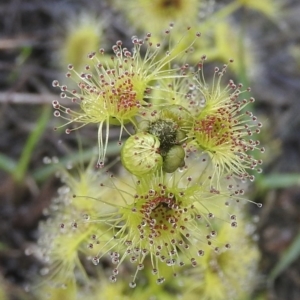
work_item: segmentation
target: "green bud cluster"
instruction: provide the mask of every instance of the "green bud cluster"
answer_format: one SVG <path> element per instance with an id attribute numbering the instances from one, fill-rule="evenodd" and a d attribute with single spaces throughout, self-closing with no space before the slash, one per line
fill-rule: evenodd
<path id="1" fill-rule="evenodd" d="M 169 105 L 162 109 L 153 120 L 149 120 L 145 119 L 139 122 L 137 126 L 137 133 L 128 139 L 124 144 L 121 155 L 122 162 L 126 169 L 135 175 L 140 175 L 157 171 L 161 167 L 164 172 L 172 173 L 178 169 L 184 167 L 185 163 L 185 151 L 183 147 L 184 142 L 187 140 L 187 132 L 193 127 L 189 120 L 191 120 L 191 114 L 185 109 L 178 105 Z M 152 145 L 149 145 L 149 138 L 153 141 Z M 138 148 L 143 151 L 134 151 Z M 137 169 L 142 169 L 142 171 Z"/>

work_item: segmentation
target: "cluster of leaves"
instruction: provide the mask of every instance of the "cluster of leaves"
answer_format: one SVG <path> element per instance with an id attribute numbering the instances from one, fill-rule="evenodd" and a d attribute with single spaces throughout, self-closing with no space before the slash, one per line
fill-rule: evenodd
<path id="1" fill-rule="evenodd" d="M 203 277 L 203 287 L 190 287 L 196 294 L 199 288 L 204 295 L 215 295 L 214 281 L 218 281 L 223 288 L 213 297 L 219 299 L 231 292 L 232 288 L 227 289 L 221 279 L 232 265 L 226 257 L 231 257 L 230 252 L 244 249 L 240 246 L 232 246 L 229 231 L 238 226 L 236 211 L 243 196 L 245 181 L 255 179 L 250 171 L 258 168 L 262 161 L 254 158 L 250 153 L 263 150 L 251 135 L 258 133 L 261 125 L 253 114 L 243 108 L 255 99 L 239 99 L 244 91 L 241 84 L 235 84 L 231 79 L 223 88 L 221 80 L 227 69 L 227 65 L 215 69 L 212 82 L 208 85 L 204 78 L 203 67 L 206 57 L 202 56 L 196 67 L 192 68 L 186 62 L 193 44 L 200 35 L 196 33 L 195 40 L 182 51 L 177 50 L 189 35 L 189 28 L 186 36 L 166 52 L 164 43 L 153 45 L 150 33 L 143 40 L 133 36 L 133 50 L 127 50 L 119 40 L 113 47 L 114 55 L 109 63 L 103 61 L 94 53 L 89 54 L 91 65 L 86 65 L 84 73 L 78 73 L 71 64 L 66 77 L 76 80 L 79 89 L 71 89 L 55 80 L 52 85 L 61 89 L 61 98 L 80 103 L 80 110 L 74 110 L 60 104 L 56 99 L 53 103 L 55 116 L 67 119 L 67 135 L 75 129 L 70 126 L 77 122 L 82 126 L 92 123 L 98 124 L 99 152 L 97 164 L 102 181 L 89 169 L 81 174 L 77 180 L 67 175 L 65 179 L 66 187 L 62 188 L 52 210 L 53 215 L 41 228 L 43 233 L 40 241 L 45 259 L 50 262 L 50 270 L 53 286 L 65 287 L 65 291 L 75 293 L 75 268 L 81 269 L 81 274 L 86 274 L 79 258 L 79 253 L 83 253 L 95 265 L 106 263 L 113 266 L 109 279 L 112 283 L 133 269 L 129 285 L 133 289 L 138 281 L 145 285 L 138 275 L 145 271 L 144 280 L 151 282 L 149 272 L 159 285 L 182 270 L 192 278 Z M 118 126 L 120 130 L 121 163 L 127 173 L 126 179 L 107 175 L 105 162 L 106 150 L 110 137 L 110 126 Z M 229 282 L 234 283 L 235 293 L 239 295 L 245 291 L 242 280 L 236 282 L 229 276 Z M 241 240 L 247 237 L 246 232 L 236 230 L 233 235 Z M 246 262 L 239 271 L 247 278 L 245 271 L 250 265 Z M 128 123 L 135 128 L 133 132 L 128 129 Z M 122 143 L 122 134 L 125 130 L 127 134 Z M 238 227 L 243 228 L 243 217 L 239 212 L 242 224 Z M 171 28 L 166 31 L 166 36 L 171 35 Z M 258 256 L 253 248 L 254 257 Z M 100 55 L 105 52 L 100 48 Z"/>
<path id="2" fill-rule="evenodd" d="M 142 39 L 133 35 L 131 48 L 126 47 L 118 40 L 112 48 L 114 56 L 108 56 L 104 48 L 88 54 L 89 62 L 80 73 L 73 64 L 69 65 L 66 77 L 73 80 L 70 86 L 54 81 L 52 86 L 60 88 L 62 101 L 53 100 L 54 116 L 65 119 L 66 134 L 89 124 L 98 125 L 98 153 L 97 170 L 80 170 L 78 178 L 65 172 L 63 177 L 65 184 L 51 208 L 51 217 L 41 225 L 41 237 L 40 241 L 43 257 L 49 266 L 43 272 L 49 274 L 50 287 L 43 287 L 41 294 L 53 299 L 68 295 L 69 299 L 98 295 L 100 287 L 104 300 L 113 297 L 123 299 L 160 294 L 165 299 L 176 294 L 186 299 L 213 299 L 243 299 L 252 288 L 258 253 L 256 247 L 251 244 L 242 207 L 247 183 L 255 178 L 254 171 L 261 172 L 262 159 L 257 158 L 259 153 L 264 151 L 256 137 L 262 125 L 246 107 L 255 101 L 253 97 L 247 98 L 251 88 L 243 88 L 242 84 L 226 79 L 227 64 L 215 68 L 210 80 L 205 79 L 203 66 L 208 57 L 195 50 L 201 37 L 193 28 L 188 27 L 181 31 L 181 37 L 173 33 L 173 24 L 169 24 L 162 37 L 148 33 Z M 112 128 L 119 128 L 119 137 L 121 168 L 117 176 L 109 174 L 106 157 Z M 124 284 L 126 275 L 129 279 L 129 287 L 137 289 L 130 293 Z M 64 104 L 66 100 L 79 105 L 79 109 Z M 101 287 L 90 278 L 101 278 Z M 87 281 L 91 284 L 89 289 L 82 288 Z M 91 265 L 98 266 L 90 272 Z"/>

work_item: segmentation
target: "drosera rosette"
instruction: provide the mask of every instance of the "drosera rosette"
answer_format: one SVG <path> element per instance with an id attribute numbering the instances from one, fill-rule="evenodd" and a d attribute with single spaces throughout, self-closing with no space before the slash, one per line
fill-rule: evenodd
<path id="1" fill-rule="evenodd" d="M 222 79 L 227 69 L 227 65 L 223 65 L 222 69 L 215 68 L 212 82 L 207 84 L 204 77 L 203 66 L 206 56 L 203 56 L 198 66 L 198 70 L 195 74 L 194 81 L 194 96 L 202 99 L 203 104 L 200 113 L 195 117 L 194 128 L 190 131 L 190 136 L 193 140 L 188 146 L 190 152 L 197 151 L 208 153 L 215 168 L 214 176 L 218 178 L 225 174 L 233 175 L 244 180 L 248 178 L 253 181 L 255 177 L 251 174 L 250 170 L 262 171 L 260 167 L 262 163 L 262 159 L 256 159 L 252 153 L 255 151 L 260 152 L 264 152 L 264 148 L 260 146 L 260 141 L 253 138 L 260 133 L 260 129 L 262 124 L 252 112 L 246 110 L 247 106 L 256 100 L 252 97 L 248 99 L 240 97 L 244 93 L 250 92 L 250 88 L 243 89 L 242 84 L 235 84 L 233 80 L 229 80 L 226 86 L 223 87 Z"/>
<path id="2" fill-rule="evenodd" d="M 225 209 L 229 202 L 239 202 L 243 193 L 235 189 L 230 176 L 224 177 L 224 188 L 219 190 L 211 186 L 210 174 L 205 171 L 208 165 L 208 161 L 204 160 L 197 164 L 181 169 L 170 174 L 159 172 L 142 176 L 139 179 L 132 177 L 132 183 L 127 185 L 126 189 L 118 187 L 118 183 L 114 183 L 113 177 L 110 186 L 118 191 L 120 195 L 124 200 L 124 204 L 114 206 L 119 207 L 117 211 L 111 214 L 110 220 L 100 214 L 94 221 L 100 224 L 104 222 L 111 227 L 110 233 L 111 237 L 107 239 L 109 232 L 102 236 L 96 233 L 99 244 L 93 246 L 99 252 L 92 260 L 96 265 L 104 258 L 110 258 L 113 269 L 110 281 L 116 282 L 122 266 L 131 263 L 134 267 L 127 267 L 129 270 L 133 268 L 132 278 L 130 280 L 130 287 L 134 288 L 137 284 L 139 272 L 147 267 L 152 269 L 152 273 L 156 278 L 158 284 L 164 283 L 165 279 L 161 266 L 169 266 L 176 273 L 177 268 L 186 264 L 194 267 L 201 262 L 203 252 L 201 247 L 191 251 L 191 245 L 196 241 L 203 244 L 208 243 L 212 246 L 219 245 L 216 239 L 215 222 L 224 222 L 223 218 L 219 218 L 214 213 L 215 207 L 221 206 Z M 232 223 L 231 214 L 227 215 L 227 221 Z M 194 167 L 195 178 L 189 175 Z"/>
<path id="3" fill-rule="evenodd" d="M 186 76 L 185 71 L 185 67 L 179 66 L 172 67 L 172 61 L 180 57 L 188 54 L 187 51 L 193 44 L 190 44 L 182 51 L 173 55 L 173 48 L 166 50 L 159 43 L 155 44 L 151 42 L 151 34 L 149 33 L 142 39 L 135 37 L 132 38 L 133 47 L 132 51 L 122 46 L 122 41 L 117 41 L 115 45 L 112 47 L 114 54 L 111 58 L 111 63 L 101 62 L 101 55 L 105 55 L 104 49 L 99 49 L 100 57 L 96 56 L 95 52 L 89 54 L 91 64 L 86 66 L 84 72 L 78 74 L 73 65 L 69 65 L 69 70 L 65 76 L 72 79 L 78 84 L 78 89 L 68 89 L 67 85 L 62 85 L 55 79 L 52 86 L 61 88 L 61 99 L 68 99 L 72 102 L 78 102 L 80 106 L 80 110 L 76 111 L 61 104 L 56 100 L 52 101 L 55 109 L 54 116 L 64 118 L 67 122 L 62 127 L 77 123 L 82 124 L 77 128 L 70 127 L 65 130 L 67 134 L 90 123 L 98 124 L 98 139 L 99 153 L 98 166 L 102 167 L 104 163 L 107 146 L 109 138 L 109 131 L 110 125 L 116 125 L 120 127 L 120 132 L 119 143 L 121 143 L 121 138 L 123 130 L 127 131 L 125 125 L 129 123 L 135 125 L 137 116 L 145 114 L 150 104 L 145 100 L 154 83 L 166 78 Z M 167 29 L 165 33 L 167 37 L 170 35 L 171 29 Z M 196 34 L 194 40 L 201 35 Z M 177 43 L 183 43 L 182 39 Z"/>
<path id="4" fill-rule="evenodd" d="M 230 299 L 234 300 L 249 299 L 251 293 L 259 281 L 258 276 L 258 267 L 260 256 L 258 246 L 252 238 L 254 226 L 247 219 L 244 211 L 244 207 L 240 207 L 239 216 L 231 215 L 231 218 L 236 220 L 238 226 L 230 226 L 226 222 L 220 223 L 217 231 L 220 247 L 212 247 L 208 244 L 204 245 L 202 249 L 204 254 L 202 262 L 196 268 L 187 270 L 181 282 L 185 288 L 182 299 L 188 299 L 219 300 Z M 221 208 L 218 213 L 219 217 L 224 216 L 224 212 Z M 196 242 L 192 247 L 198 247 Z"/>
<path id="5" fill-rule="evenodd" d="M 104 170 L 101 175 L 93 170 L 94 160 L 86 169 L 78 168 L 78 174 L 71 174 L 69 171 L 61 170 L 61 177 L 64 185 L 58 189 L 58 196 L 52 200 L 51 205 L 47 211 L 47 219 L 39 224 L 39 234 L 37 255 L 41 258 L 45 265 L 41 270 L 42 277 L 37 284 L 37 292 L 53 289 L 53 297 L 64 292 L 60 292 L 55 289 L 65 290 L 65 293 L 76 293 L 77 286 L 76 279 L 81 282 L 88 281 L 88 277 L 82 263 L 82 258 L 92 252 L 92 246 L 88 242 L 96 231 L 107 230 L 104 224 L 97 225 L 89 220 L 97 210 L 108 214 L 114 209 L 103 202 L 96 201 L 94 197 L 114 197 L 111 189 L 99 189 L 98 185 L 100 178 L 106 178 L 103 176 Z M 74 197 L 74 193 L 83 197 Z"/>
<path id="6" fill-rule="evenodd" d="M 187 140 L 187 134 L 191 129 L 193 125 L 192 119 L 189 112 L 183 107 L 179 105 L 166 105 L 158 110 L 154 109 L 143 116 L 137 125 L 137 133 L 128 138 L 123 145 L 121 153 L 121 158 L 123 166 L 131 173 L 137 176 L 141 176 L 150 173 L 163 170 L 164 172 L 171 173 L 180 167 L 184 166 L 185 151 L 181 145 Z"/>

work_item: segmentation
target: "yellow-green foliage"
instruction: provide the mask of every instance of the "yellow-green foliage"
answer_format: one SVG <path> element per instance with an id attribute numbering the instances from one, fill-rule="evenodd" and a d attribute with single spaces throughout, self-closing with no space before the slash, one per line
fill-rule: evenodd
<path id="1" fill-rule="evenodd" d="M 96 233 L 100 243 L 93 245 L 98 254 L 92 259 L 97 265 L 102 257 L 110 258 L 112 264 L 114 268 L 110 277 L 110 282 L 117 282 L 122 279 L 122 270 L 129 264 L 133 270 L 129 278 L 131 287 L 136 287 L 140 274 L 145 268 L 150 269 L 157 284 L 161 284 L 169 278 L 170 272 L 166 272 L 166 265 L 173 273 L 177 273 L 177 266 L 190 265 L 195 266 L 202 263 L 201 245 L 198 249 L 190 249 L 191 245 L 196 242 L 203 243 L 207 241 L 216 247 L 220 244 L 219 238 L 214 236 L 216 231 L 219 227 L 218 223 L 228 222 L 234 227 L 235 223 L 229 214 L 218 216 L 221 206 L 227 213 L 227 205 L 235 203 L 243 189 L 239 186 L 234 186 L 234 178 L 228 176 L 218 179 L 219 191 L 211 186 L 216 186 L 216 182 L 211 175 L 213 168 L 206 155 L 202 155 L 198 162 L 172 174 L 166 174 L 162 172 L 144 175 L 137 179 L 133 177 L 130 184 L 119 186 L 118 182 L 113 180 L 110 184 L 119 194 L 119 198 L 123 200 L 119 205 L 116 201 L 111 202 L 114 207 L 118 208 L 116 212 L 109 215 L 103 215 L 99 210 L 99 216 L 89 220 L 95 222 L 95 226 L 99 226 L 99 232 L 102 233 L 101 224 L 105 223 L 109 227 L 105 235 Z M 238 193 L 234 196 L 232 195 L 238 188 Z"/>

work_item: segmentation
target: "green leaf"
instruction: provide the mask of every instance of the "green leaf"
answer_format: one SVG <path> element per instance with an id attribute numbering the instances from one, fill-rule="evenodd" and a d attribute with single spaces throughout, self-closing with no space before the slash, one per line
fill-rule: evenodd
<path id="1" fill-rule="evenodd" d="M 295 185 L 299 185 L 300 183 L 300 174 L 298 173 L 288 174 L 290 173 L 285 174 L 281 174 L 279 173 L 277 174 L 273 174 L 262 176 L 260 176 L 258 181 L 257 182 L 259 187 L 265 189 L 266 189 L 287 188 Z"/>
<path id="2" fill-rule="evenodd" d="M 299 233 L 293 242 L 284 252 L 279 261 L 271 272 L 269 276 L 269 280 L 273 281 L 293 262 L 300 256 L 300 233 Z"/>
<path id="3" fill-rule="evenodd" d="M 35 128 L 29 136 L 23 149 L 21 156 L 15 169 L 13 173 L 13 176 L 16 182 L 20 182 L 19 183 L 23 181 L 28 168 L 29 163 L 31 159 L 33 151 L 38 142 L 39 142 L 40 138 L 44 132 L 47 125 L 49 121 L 49 119 L 51 115 L 52 107 L 48 105 L 44 106 L 40 117 L 36 124 Z"/>

